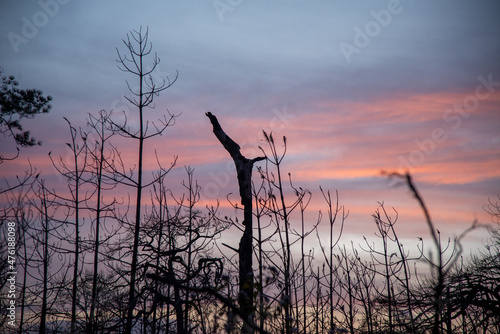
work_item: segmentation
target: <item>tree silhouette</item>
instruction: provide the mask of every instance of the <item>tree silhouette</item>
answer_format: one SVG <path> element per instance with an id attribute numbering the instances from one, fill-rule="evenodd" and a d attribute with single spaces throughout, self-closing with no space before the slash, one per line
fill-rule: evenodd
<path id="1" fill-rule="evenodd" d="M 154 54 L 152 65 L 150 69 L 146 69 L 145 58 L 152 53 L 152 45 L 149 41 L 149 33 L 147 29 L 143 33 L 142 28 L 138 31 L 132 31 L 123 42 L 125 46 L 127 54 L 122 55 L 117 48 L 119 67 L 122 71 L 133 74 L 138 80 L 138 89 L 133 89 L 128 85 L 132 97 L 125 97 L 137 110 L 139 118 L 139 129 L 135 131 L 129 128 L 126 123 L 120 124 L 112 122 L 112 126 L 116 132 L 123 136 L 137 141 L 138 145 L 137 166 L 136 178 L 118 172 L 124 179 L 126 184 L 130 185 L 136 190 L 135 217 L 133 225 L 133 245 L 131 259 L 128 307 L 125 333 L 130 334 L 132 330 L 135 306 L 137 302 L 136 285 L 138 262 L 139 238 L 142 214 L 142 195 L 143 189 L 154 182 L 143 184 L 144 141 L 162 134 L 174 121 L 175 116 L 165 117 L 158 125 L 152 124 L 155 129 L 152 133 L 148 132 L 150 128 L 145 114 L 146 108 L 153 108 L 154 97 L 168 88 L 177 80 L 177 75 L 172 81 L 156 83 L 151 75 L 161 60 Z M 158 178 L 164 175 L 169 171 L 161 168 L 161 172 Z"/>
<path id="2" fill-rule="evenodd" d="M 254 315 L 254 305 L 253 301 L 254 287 L 254 279 L 252 262 L 253 252 L 252 191 L 252 171 L 254 163 L 258 161 L 265 160 L 265 157 L 258 157 L 253 159 L 249 159 L 243 156 L 240 151 L 240 146 L 234 141 L 224 132 L 215 116 L 208 111 L 205 115 L 209 118 L 212 125 L 214 134 L 231 156 L 236 166 L 241 202 L 244 208 L 244 217 L 243 224 L 245 228 L 241 238 L 238 250 L 239 258 L 239 287 L 240 289 L 238 297 L 240 308 L 243 314 L 245 323 L 242 329 L 242 333 L 253 333 L 253 329 L 247 323 L 253 323 Z"/>
<path id="3" fill-rule="evenodd" d="M 0 131 L 4 136 L 13 137 L 16 144 L 22 147 L 28 147 L 36 145 L 41 145 L 41 141 L 37 141 L 34 137 L 31 136 L 30 131 L 24 130 L 20 120 L 25 119 L 30 119 L 39 114 L 48 113 L 51 108 L 50 102 L 53 98 L 50 96 L 43 96 L 42 90 L 30 89 L 19 89 L 19 83 L 13 75 L 1 77 L 0 98 Z M 10 160 L 14 158 L 6 158 L 0 155 L 0 163 L 6 160 Z M 4 70 L 0 68 L 0 76 Z"/>

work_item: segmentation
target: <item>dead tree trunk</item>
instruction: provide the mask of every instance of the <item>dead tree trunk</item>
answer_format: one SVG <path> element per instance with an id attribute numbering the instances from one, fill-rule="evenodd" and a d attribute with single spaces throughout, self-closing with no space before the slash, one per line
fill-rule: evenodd
<path id="1" fill-rule="evenodd" d="M 244 232 L 241 238 L 238 249 L 239 261 L 239 291 L 238 300 L 241 311 L 246 318 L 242 329 L 242 333 L 253 333 L 254 331 L 250 325 L 253 324 L 254 318 L 253 289 L 253 269 L 252 265 L 253 251 L 252 242 L 253 238 L 252 233 L 252 199 L 251 182 L 252 168 L 254 163 L 261 160 L 265 160 L 265 157 L 259 157 L 252 159 L 248 159 L 241 154 L 239 145 L 235 142 L 224 132 L 215 116 L 208 111 L 206 114 L 213 126 L 213 132 L 218 139 L 231 156 L 236 166 L 241 202 L 244 208 L 244 218 L 243 222 L 244 228 Z"/>

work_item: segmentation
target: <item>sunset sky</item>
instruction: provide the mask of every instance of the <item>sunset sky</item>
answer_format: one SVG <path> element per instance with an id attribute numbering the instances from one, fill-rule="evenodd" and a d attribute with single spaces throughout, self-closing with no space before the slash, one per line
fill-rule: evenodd
<path id="1" fill-rule="evenodd" d="M 172 187 L 177 187 L 185 174 L 184 166 L 192 166 L 202 189 L 202 200 L 208 203 L 218 197 L 225 206 L 227 193 L 238 194 L 234 168 L 229 156 L 214 136 L 205 112 L 210 111 L 218 117 L 224 129 L 242 148 L 242 153 L 251 158 L 259 154 L 258 146 L 262 146 L 262 130 L 271 131 L 280 145 L 282 136 L 287 136 L 287 154 L 282 167 L 292 175 L 295 184 L 313 191 L 312 216 L 323 208 L 319 187 L 339 191 L 340 202 L 350 213 L 346 227 L 347 242 L 356 235 L 373 233 L 374 225 L 371 216 L 380 201 L 399 210 L 399 230 L 409 240 L 428 235 L 423 216 L 406 188 L 396 186 L 380 175 L 381 171 L 410 170 L 430 209 L 436 224 L 447 237 L 457 235 L 475 219 L 482 223 L 491 222 L 482 207 L 498 196 L 500 189 L 500 1 L 333 1 L 277 0 L 261 1 L 239 0 L 189 1 L 94 1 L 42 0 L 38 1 L 2 1 L 0 5 L 0 66 L 6 75 L 15 75 L 23 88 L 36 88 L 53 97 L 51 113 L 23 123 L 43 145 L 36 148 L 22 149 L 19 159 L 0 165 L 1 176 L 10 177 L 26 167 L 28 158 L 47 177 L 54 173 L 47 153 L 64 156 L 69 135 L 64 116 L 77 126 L 85 126 L 86 115 L 104 109 L 119 114 L 123 109 L 133 123 L 133 110 L 126 106 L 123 96 L 128 93 L 126 80 L 135 85 L 134 77 L 117 69 L 116 49 L 126 51 L 122 41 L 131 30 L 148 27 L 153 49 L 161 59 L 153 80 L 171 79 L 179 72 L 178 82 L 158 97 L 148 119 L 155 120 L 168 111 L 179 115 L 174 126 L 148 145 L 148 173 L 156 168 L 152 154 L 155 147 L 166 164 L 179 157 L 170 179 Z M 12 138 L 0 137 L 2 155 L 16 152 Z M 477 231 L 469 239 L 478 244 L 487 233 Z M 135 145 L 122 146 L 124 154 L 137 152 Z"/>

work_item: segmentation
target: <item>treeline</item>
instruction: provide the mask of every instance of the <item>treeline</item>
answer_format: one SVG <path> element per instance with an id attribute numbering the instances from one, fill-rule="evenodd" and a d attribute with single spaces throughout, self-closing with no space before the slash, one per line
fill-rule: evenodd
<path id="1" fill-rule="evenodd" d="M 154 98 L 173 84 L 177 78 L 160 80 L 151 76 L 160 59 L 152 52 L 147 30 L 131 32 L 124 41 L 125 53 L 117 52 L 121 69 L 136 78 L 127 99 L 136 112 L 134 124 L 124 115 L 103 111 L 88 115 L 86 127 L 76 129 L 68 119 L 69 138 L 65 157 L 50 156 L 60 181 L 52 184 L 33 167 L 2 188 L 0 286 L 2 290 L 0 328 L 7 333 L 376 333 L 500 333 L 500 201 L 492 201 L 484 208 L 490 213 L 496 228 L 490 229 L 491 238 L 482 253 L 464 260 L 461 241 L 467 230 L 453 240 L 442 238 L 409 174 L 392 173 L 386 176 L 400 181 L 411 190 L 429 228 L 429 237 L 422 236 L 416 255 L 406 249 L 398 237 L 397 212 L 388 212 L 382 203 L 372 216 L 378 239 L 361 245 L 346 244 L 341 237 L 348 214 L 340 203 L 339 194 L 320 188 L 319 193 L 324 206 L 320 212 L 310 212 L 312 192 L 294 183 L 291 174 L 282 170 L 287 148 L 286 137 L 277 143 L 271 133 L 263 133 L 262 157 L 248 159 L 239 154 L 239 147 L 224 131 L 214 115 L 208 113 L 215 134 L 235 162 L 240 193 L 238 199 L 229 201 L 237 213 L 234 217 L 224 215 L 217 204 L 206 206 L 200 204 L 202 187 L 196 181 L 193 169 L 187 167 L 180 194 L 176 183 L 167 177 L 177 161 L 175 157 L 165 164 L 158 156 L 146 156 L 148 140 L 162 134 L 174 125 L 177 116 L 169 114 L 154 122 L 151 115 Z M 11 324 L 8 298 L 10 265 L 8 237 L 12 230 L 15 226 L 15 307 L 15 326 Z M 221 237 L 230 233 L 241 237 L 238 249 Z M 158 162 L 153 175 L 144 172 L 145 160 Z M 133 158 L 122 155 L 124 146 L 138 148 Z M 37 107 L 47 111 L 47 98 Z M 22 138 L 30 142 L 29 133 Z"/>

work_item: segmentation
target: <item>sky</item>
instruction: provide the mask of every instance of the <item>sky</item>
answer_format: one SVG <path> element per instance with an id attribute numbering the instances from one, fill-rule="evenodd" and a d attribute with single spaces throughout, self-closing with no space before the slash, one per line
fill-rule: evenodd
<path id="1" fill-rule="evenodd" d="M 1 175 L 6 179 L 27 168 L 28 159 L 47 177 L 54 175 L 47 152 L 65 157 L 69 132 L 64 116 L 76 126 L 85 126 L 86 115 L 103 110 L 112 111 L 119 117 L 126 115 L 133 127 L 134 111 L 126 104 L 127 80 L 134 86 L 134 77 L 117 69 L 117 50 L 126 51 L 122 41 L 132 30 L 147 29 L 154 49 L 161 61 L 154 74 L 154 82 L 179 76 L 174 85 L 157 97 L 148 119 L 155 120 L 167 111 L 178 116 L 174 126 L 148 144 L 146 153 L 151 156 L 155 148 L 166 165 L 178 156 L 176 167 L 171 173 L 172 187 L 179 187 L 187 165 L 195 169 L 195 176 L 201 186 L 203 204 L 219 199 L 225 207 L 227 193 L 238 194 L 233 163 L 213 134 L 206 110 L 216 115 L 226 132 L 241 146 L 243 154 L 250 158 L 262 154 L 257 146 L 264 146 L 262 130 L 272 132 L 280 150 L 282 136 L 287 137 L 287 154 L 282 166 L 292 177 L 294 184 L 311 190 L 314 200 L 310 203 L 311 216 L 325 209 L 319 188 L 338 190 L 340 202 L 349 213 L 345 231 L 346 240 L 373 233 L 375 227 L 371 216 L 381 201 L 388 208 L 397 210 L 401 234 L 409 240 L 428 235 L 423 216 L 408 190 L 381 176 L 380 171 L 410 171 L 428 206 L 436 225 L 450 237 L 456 236 L 474 220 L 487 224 L 491 218 L 482 210 L 489 200 L 497 201 L 500 190 L 500 26 L 500 3 L 496 1 L 329 1 L 281 0 L 258 1 L 238 0 L 189 1 L 106 1 L 42 0 L 38 1 L 2 1 L 0 5 L 0 66 L 6 75 L 15 75 L 23 88 L 36 88 L 53 97 L 51 113 L 23 123 L 44 145 L 22 150 L 19 159 L 0 165 Z M 12 138 L 1 137 L 0 142 L 2 153 L 16 152 Z M 478 248 L 488 234 L 483 231 L 471 233 L 469 240 Z M 132 156 L 137 149 L 132 145 L 125 145 L 120 150 Z M 154 158 L 146 163 L 147 174 L 156 169 Z"/>

